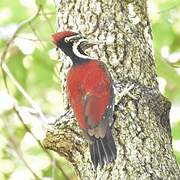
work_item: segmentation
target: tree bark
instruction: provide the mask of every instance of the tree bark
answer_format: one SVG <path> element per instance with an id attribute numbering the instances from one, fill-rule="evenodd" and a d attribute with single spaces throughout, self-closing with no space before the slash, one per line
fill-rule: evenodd
<path id="1" fill-rule="evenodd" d="M 68 113 L 53 124 L 51 124 L 47 131 L 46 137 L 43 142 L 45 147 L 55 151 L 72 163 L 77 174 L 80 179 L 97 179 L 101 180 L 120 179 L 143 179 L 180 179 L 180 175 L 179 168 L 172 149 L 171 134 L 169 119 L 170 102 L 159 93 L 156 77 L 154 59 L 152 49 L 152 40 L 151 29 L 147 13 L 147 5 L 145 0 L 83 0 L 57 0 L 57 4 L 58 16 L 57 20 L 58 24 L 58 31 L 69 30 L 80 32 L 89 39 L 97 39 L 101 41 L 106 41 L 106 43 L 95 48 L 89 52 L 91 57 L 95 57 L 106 63 L 114 81 L 115 96 L 115 112 L 114 114 L 115 122 L 113 130 L 113 134 L 117 148 L 117 158 L 115 162 L 107 165 L 102 169 L 98 167 L 96 172 L 93 168 L 90 158 L 88 143 L 83 137 L 82 133 L 78 126 L 71 110 L 68 105 L 66 91 L 65 81 L 67 72 L 70 65 L 70 61 L 65 55 L 60 52 L 60 58 L 63 62 L 61 68 L 60 76 L 62 85 L 62 93 L 64 93 L 64 103 L 65 109 Z M 120 99 L 120 93 L 127 84 L 134 84 L 134 88 L 131 91 L 135 99 L 130 96 L 126 95 Z"/>

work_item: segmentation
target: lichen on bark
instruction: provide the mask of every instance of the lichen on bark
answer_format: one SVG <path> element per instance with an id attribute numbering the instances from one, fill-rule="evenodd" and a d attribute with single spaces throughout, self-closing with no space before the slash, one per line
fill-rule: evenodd
<path id="1" fill-rule="evenodd" d="M 70 63 L 69 59 L 60 52 L 60 56 L 63 61 L 60 76 L 62 84 L 62 90 L 64 93 L 64 99 L 65 111 L 70 111 L 67 115 L 57 121 L 49 127 L 43 143 L 46 148 L 56 151 L 72 163 L 77 174 L 80 179 L 123 179 L 180 179 L 180 172 L 172 149 L 169 119 L 170 102 L 160 94 L 156 78 L 156 74 L 153 54 L 152 49 L 152 40 L 151 29 L 147 12 L 146 0 L 134 0 L 129 1 L 125 0 L 120 1 L 118 0 L 84 0 L 57 0 L 58 31 L 69 30 L 81 33 L 91 39 L 96 39 L 101 41 L 105 41 L 105 45 L 100 45 L 89 52 L 90 56 L 93 56 L 105 62 L 113 78 L 116 97 L 115 113 L 114 114 L 115 122 L 113 132 L 117 149 L 117 158 L 115 162 L 107 165 L 102 169 L 98 168 L 94 172 L 90 158 L 88 144 L 83 137 L 82 133 L 75 120 L 71 109 L 69 108 L 66 93 L 66 76 Z M 127 84 L 134 84 L 134 89 L 130 91 L 136 99 L 129 96 L 125 96 L 119 99 L 120 93 Z"/>

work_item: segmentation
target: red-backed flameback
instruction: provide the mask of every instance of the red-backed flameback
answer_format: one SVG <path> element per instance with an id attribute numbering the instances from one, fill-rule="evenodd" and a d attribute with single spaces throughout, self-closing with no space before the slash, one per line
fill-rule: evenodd
<path id="1" fill-rule="evenodd" d="M 76 118 L 80 127 L 89 141 L 91 159 L 96 170 L 99 163 L 100 167 L 107 163 L 114 161 L 117 153 L 115 143 L 111 131 L 113 124 L 114 99 L 114 95 L 112 81 L 110 74 L 107 69 L 106 65 L 102 62 L 98 60 L 92 58 L 87 55 L 84 50 L 89 47 L 96 44 L 93 42 L 91 42 L 79 34 L 69 31 L 65 31 L 63 32 L 58 32 L 52 35 L 53 41 L 65 54 L 71 58 L 73 64 L 68 73 L 67 78 L 67 89 L 70 102 Z"/>

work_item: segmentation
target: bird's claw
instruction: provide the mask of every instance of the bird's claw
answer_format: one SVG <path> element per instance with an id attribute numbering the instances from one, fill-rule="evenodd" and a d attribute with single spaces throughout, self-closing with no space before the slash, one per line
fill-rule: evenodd
<path id="1" fill-rule="evenodd" d="M 133 84 L 130 85 L 130 87 L 128 83 L 123 90 L 119 95 L 119 99 L 120 99 L 124 96 L 127 95 L 133 99 L 136 100 L 137 98 L 129 92 L 136 86 Z"/>

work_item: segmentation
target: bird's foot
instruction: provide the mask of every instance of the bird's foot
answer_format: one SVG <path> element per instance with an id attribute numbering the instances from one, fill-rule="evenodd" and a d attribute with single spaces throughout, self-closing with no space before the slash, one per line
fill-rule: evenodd
<path id="1" fill-rule="evenodd" d="M 127 95 L 133 99 L 136 100 L 137 98 L 129 92 L 136 86 L 133 84 L 129 85 L 128 83 L 123 90 L 124 91 L 121 91 L 119 95 L 119 99 L 120 99 L 124 96 Z"/>

